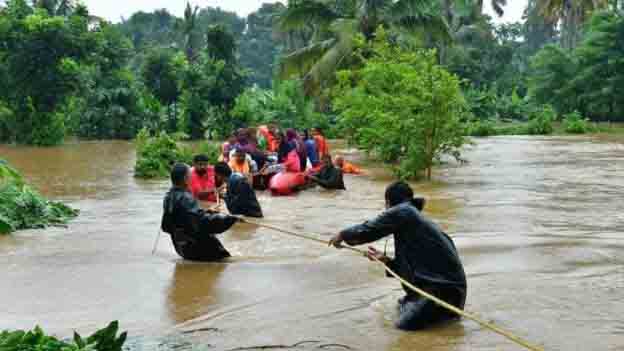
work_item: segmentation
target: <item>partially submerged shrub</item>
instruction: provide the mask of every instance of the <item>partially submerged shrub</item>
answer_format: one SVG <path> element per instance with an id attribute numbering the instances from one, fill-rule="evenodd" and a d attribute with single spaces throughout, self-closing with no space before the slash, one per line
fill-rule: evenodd
<path id="1" fill-rule="evenodd" d="M 36 327 L 31 331 L 4 331 L 0 333 L 0 350 L 5 351 L 122 351 L 122 347 L 125 342 L 128 334 L 125 332 L 117 336 L 118 328 L 118 321 L 113 321 L 107 327 L 96 332 L 87 338 L 83 338 L 75 332 L 73 340 L 69 341 L 60 340 L 52 336 L 46 335 L 41 328 Z"/>
<path id="2" fill-rule="evenodd" d="M 155 136 L 151 136 L 146 130 L 142 130 L 138 135 L 136 141 L 136 146 L 137 160 L 135 166 L 135 176 L 139 178 L 164 178 L 168 176 L 172 165 L 177 162 L 183 162 L 191 165 L 194 155 L 201 153 L 206 154 L 209 158 L 211 163 L 216 163 L 220 152 L 219 146 L 213 143 L 206 142 L 202 142 L 196 145 L 182 145 L 181 140 L 182 136 L 178 135 L 170 135 L 163 132 Z"/>
<path id="3" fill-rule="evenodd" d="M 582 134 L 590 132 L 594 129 L 588 120 L 582 117 L 582 116 L 578 111 L 574 111 L 574 112 L 564 115 L 563 123 L 564 129 L 566 133 L 577 134 Z"/>
<path id="4" fill-rule="evenodd" d="M 490 120 L 486 119 L 487 120 L 477 120 L 470 123 L 467 129 L 467 134 L 471 136 L 479 137 L 483 137 L 496 135 L 500 134 L 496 127 L 494 122 Z"/>
<path id="5" fill-rule="evenodd" d="M 62 203 L 58 202 L 50 201 L 41 196 L 38 192 L 27 185 L 19 173 L 5 162 L 0 160 L 0 234 L 7 234 L 19 230 L 44 228 L 48 226 L 63 225 L 78 215 L 79 211 L 71 208 Z"/>
<path id="6" fill-rule="evenodd" d="M 553 123 L 556 117 L 556 114 L 553 108 L 549 105 L 545 105 L 538 109 L 537 109 L 531 113 L 527 129 L 528 134 L 533 135 L 547 135 L 552 134 L 553 130 Z"/>

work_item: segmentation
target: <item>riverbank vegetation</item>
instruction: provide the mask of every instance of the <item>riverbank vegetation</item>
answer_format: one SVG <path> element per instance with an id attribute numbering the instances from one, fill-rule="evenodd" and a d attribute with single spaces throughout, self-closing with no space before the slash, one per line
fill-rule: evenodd
<path id="1" fill-rule="evenodd" d="M 45 334 L 41 328 L 37 327 L 30 331 L 9 331 L 7 330 L 0 332 L 0 350 L 5 351 L 106 351 L 122 351 L 128 333 L 124 332 L 118 335 L 119 326 L 117 320 L 110 323 L 107 327 L 97 331 L 85 339 L 75 332 L 72 340 L 61 340 L 53 336 Z"/>
<path id="2" fill-rule="evenodd" d="M 599 131 L 594 122 L 624 121 L 624 101 L 620 89 L 624 80 L 624 20 L 621 0 L 586 3 L 563 3 L 540 0 L 528 0 L 522 23 L 497 24 L 484 10 L 484 1 L 334 1 L 305 0 L 265 5 L 245 18 L 217 8 L 187 6 L 183 17 L 177 17 L 164 10 L 137 13 L 115 25 L 97 17 L 77 1 L 43 1 L 9 0 L 0 13 L 0 81 L 0 142 L 41 145 L 59 144 L 68 135 L 94 139 L 134 139 L 142 129 L 153 135 L 184 133 L 192 139 L 224 138 L 237 128 L 275 121 L 284 127 L 307 128 L 320 125 L 332 135 L 348 139 L 398 167 L 402 176 L 416 176 L 442 154 L 458 156 L 464 139 L 454 133 L 437 135 L 439 123 L 468 135 L 579 133 Z M 409 70 L 400 68 L 415 56 L 429 63 L 425 73 L 448 88 L 430 95 L 417 93 L 419 100 L 394 105 L 387 89 L 410 90 L 426 83 L 412 72 L 424 70 L 423 66 L 415 63 Z M 391 129 L 370 132 L 387 124 L 398 119 L 411 136 L 443 135 L 444 141 L 429 137 L 430 145 L 406 145 Z M 452 102 L 441 114 L 444 118 L 431 122 L 431 102 L 452 91 Z M 388 66 L 374 66 L 382 45 L 397 54 Z M 163 172 L 149 156 L 139 169 L 138 175 Z M 392 87 L 365 75 L 394 76 L 404 85 Z M 504 14 L 503 2 L 492 1 L 495 17 Z M 378 103 L 369 109 L 355 107 L 365 101 Z M 376 32 L 381 29 L 385 32 L 382 44 Z M 380 144 L 372 147 L 372 134 Z"/>
<path id="3" fill-rule="evenodd" d="M 19 172 L 11 167 L 4 161 L 0 160 L 0 235 L 4 234 L 8 234 L 18 230 L 44 228 L 50 226 L 63 225 L 78 215 L 78 211 L 67 206 L 62 203 L 48 200 L 43 197 L 35 190 L 26 184 Z"/>

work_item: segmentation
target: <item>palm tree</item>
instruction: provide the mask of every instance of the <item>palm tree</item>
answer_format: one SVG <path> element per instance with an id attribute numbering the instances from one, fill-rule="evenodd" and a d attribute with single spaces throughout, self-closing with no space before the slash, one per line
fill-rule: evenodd
<path id="1" fill-rule="evenodd" d="M 69 16 L 73 12 L 77 5 L 76 1 L 72 0 L 34 0 L 34 6 L 37 7 L 42 8 L 48 11 L 51 16 Z"/>
<path id="2" fill-rule="evenodd" d="M 281 16 L 279 21 L 280 29 L 286 32 L 307 29 L 312 31 L 312 38 L 307 46 L 293 52 L 283 58 L 281 64 L 281 74 L 284 78 L 296 75 L 303 77 L 305 91 L 309 95 L 318 96 L 324 87 L 332 83 L 335 71 L 345 64 L 354 50 L 356 35 L 360 34 L 367 40 L 371 40 L 378 26 L 383 25 L 393 28 L 398 36 L 407 36 L 418 34 L 430 43 L 448 41 L 450 37 L 450 31 L 446 20 L 441 14 L 441 3 L 432 0 L 291 0 L 286 10 Z"/>
<path id="3" fill-rule="evenodd" d="M 581 36 L 580 28 L 587 20 L 595 10 L 603 9 L 608 6 L 608 0 L 538 0 L 538 7 L 542 15 L 549 20 L 561 24 L 561 44 L 564 48 L 571 49 L 577 46 Z"/>
<path id="4" fill-rule="evenodd" d="M 197 16 L 199 8 L 197 6 L 193 9 L 188 1 L 187 4 L 184 15 L 184 20 L 182 24 L 182 31 L 186 39 L 185 52 L 188 62 L 192 63 L 196 61 L 199 51 L 201 36 L 197 29 Z"/>

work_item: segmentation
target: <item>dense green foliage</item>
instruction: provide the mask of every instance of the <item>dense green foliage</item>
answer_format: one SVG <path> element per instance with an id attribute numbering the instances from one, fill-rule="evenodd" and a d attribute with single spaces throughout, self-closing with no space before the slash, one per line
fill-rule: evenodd
<path id="1" fill-rule="evenodd" d="M 377 31 L 377 38 L 372 45 L 365 45 L 360 49 L 370 54 L 361 69 L 339 71 L 339 80 L 334 99 L 335 108 L 340 112 L 340 122 L 351 139 L 360 147 L 378 156 L 387 162 L 398 162 L 397 170 L 400 177 L 407 178 L 415 176 L 422 170 L 426 170 L 429 179 L 434 162 L 446 154 L 459 158 L 461 148 L 466 141 L 464 135 L 465 127 L 460 118 L 466 113 L 467 106 L 461 93 L 459 79 L 437 64 L 435 51 L 408 51 L 387 42 L 385 31 Z"/>
<path id="2" fill-rule="evenodd" d="M 47 200 L 40 195 L 33 189 L 25 183 L 21 175 L 4 161 L 0 160 L 0 234 L 8 234 L 14 231 L 26 229 L 44 228 L 51 225 L 62 225 L 78 215 L 78 211 L 70 208 L 62 203 Z"/>
<path id="3" fill-rule="evenodd" d="M 220 149 L 217 144 L 206 142 L 194 145 L 184 144 L 180 142 L 181 136 L 169 135 L 163 132 L 152 137 L 147 130 L 143 130 L 137 135 L 136 144 L 137 159 L 135 167 L 135 176 L 139 178 L 161 178 L 168 177 L 170 172 L 171 166 L 177 162 L 183 162 L 191 165 L 194 156 L 201 153 L 207 155 L 211 163 L 215 164 L 220 154 Z"/>
<path id="4" fill-rule="evenodd" d="M 284 128 L 295 128 L 299 130 L 315 127 L 321 127 L 326 131 L 330 129 L 329 119 L 326 115 L 316 112 L 313 101 L 304 95 L 301 82 L 296 80 L 287 80 L 276 84 L 272 90 L 265 90 L 253 87 L 247 90 L 237 98 L 235 107 L 232 113 L 233 117 L 242 125 L 253 125 L 271 123 L 275 123 Z"/>
<path id="5" fill-rule="evenodd" d="M 0 334 L 0 350 L 5 351 L 122 351 L 122 347 L 125 342 L 128 334 L 124 332 L 117 336 L 118 330 L 118 321 L 113 321 L 106 328 L 99 330 L 92 335 L 86 338 L 81 337 L 79 334 L 75 333 L 72 341 L 64 341 L 52 336 L 46 335 L 41 328 L 37 327 L 30 331 L 2 331 Z"/>
<path id="6" fill-rule="evenodd" d="M 595 14 L 587 28 L 585 36 L 581 43 L 572 51 L 566 50 L 556 46 L 547 46 L 536 55 L 532 62 L 531 87 L 530 91 L 531 97 L 540 103 L 549 103 L 561 114 L 569 113 L 576 110 L 593 120 L 601 120 L 620 121 L 624 120 L 624 96 L 621 91 L 624 84 L 624 17 L 621 13 L 613 12 L 603 12 Z"/>

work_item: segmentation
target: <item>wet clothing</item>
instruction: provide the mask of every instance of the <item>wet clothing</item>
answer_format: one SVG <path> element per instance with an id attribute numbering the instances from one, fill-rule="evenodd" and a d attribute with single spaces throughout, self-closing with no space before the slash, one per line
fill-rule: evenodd
<path id="1" fill-rule="evenodd" d="M 222 245 L 215 235 L 226 231 L 236 222 L 236 218 L 228 215 L 208 213 L 201 208 L 198 203 L 187 190 L 177 187 L 172 187 L 164 198 L 164 211 L 161 224 L 162 231 L 170 234 L 176 251 L 183 259 L 198 261 L 216 261 L 230 256 L 229 252 Z"/>
<path id="2" fill-rule="evenodd" d="M 227 192 L 225 196 L 225 202 L 230 213 L 237 215 L 241 215 L 260 218 L 263 217 L 263 213 L 252 186 L 244 176 L 238 173 L 233 173 L 229 178 L 227 184 Z"/>
<path id="3" fill-rule="evenodd" d="M 313 181 L 318 184 L 323 188 L 328 189 L 345 190 L 346 188 L 344 184 L 343 175 L 342 171 L 338 168 L 332 165 L 321 168 L 321 169 L 318 173 L 314 174 L 315 178 Z"/>
<path id="4" fill-rule="evenodd" d="M 307 156 L 310 161 L 312 167 L 316 167 L 320 162 L 319 158 L 318 153 L 314 139 L 307 139 L 306 141 L 305 139 L 305 144 Z"/>
<path id="5" fill-rule="evenodd" d="M 206 172 L 202 175 L 199 174 L 194 167 L 191 170 L 191 175 L 189 183 L 189 189 L 194 197 L 199 200 L 203 201 L 207 201 L 216 202 L 217 200 L 215 190 L 215 180 L 214 167 L 210 166 L 206 168 Z"/>
<path id="6" fill-rule="evenodd" d="M 346 243 L 353 245 L 361 245 L 378 240 L 393 233 L 395 244 L 395 258 L 386 265 L 409 282 L 459 308 L 464 308 L 467 286 L 463 267 L 452 239 L 435 224 L 423 216 L 412 202 L 405 202 L 389 209 L 373 220 L 346 229 L 341 234 Z M 458 317 L 432 302 L 425 300 L 416 293 L 403 286 L 407 295 L 399 305 L 401 312 L 397 326 L 403 329 L 418 329 L 426 327 L 432 323 Z"/>

